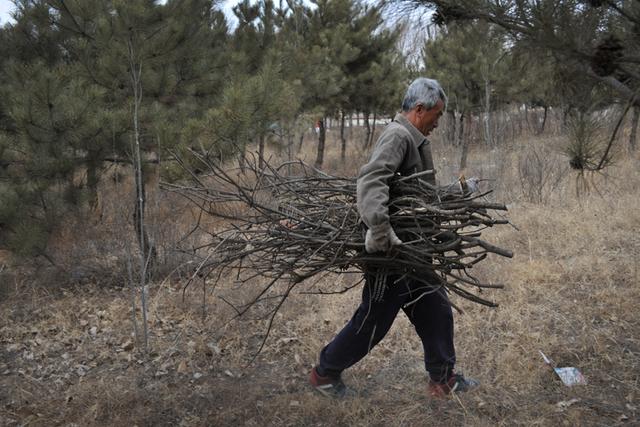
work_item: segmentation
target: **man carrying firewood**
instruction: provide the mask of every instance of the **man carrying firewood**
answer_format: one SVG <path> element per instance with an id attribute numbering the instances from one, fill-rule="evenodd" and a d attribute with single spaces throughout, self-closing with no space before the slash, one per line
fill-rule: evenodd
<path id="1" fill-rule="evenodd" d="M 463 392 L 475 387 L 478 383 L 455 372 L 454 326 L 451 305 L 443 288 L 425 289 L 424 285 L 398 275 L 379 275 L 371 271 L 366 271 L 361 304 L 349 322 L 320 353 L 319 363 L 311 370 L 310 381 L 315 389 L 327 396 L 343 397 L 348 390 L 341 379 L 342 372 L 362 359 L 387 333 L 401 308 L 408 316 L 423 344 L 426 370 L 429 375 L 427 392 L 430 397 L 441 398 L 453 392 Z M 425 173 L 420 177 L 432 185 L 436 183 L 430 144 L 426 137 L 436 128 L 447 101 L 444 91 L 436 80 L 418 77 L 408 88 L 402 104 L 402 110 L 380 135 L 370 159 L 360 170 L 357 182 L 357 205 L 360 216 L 366 227 L 365 248 L 368 253 L 386 253 L 391 247 L 403 244 L 390 225 L 388 205 L 390 194 L 388 182 L 396 174 L 407 176 L 420 172 Z M 469 180 L 468 185 L 475 188 L 477 180 Z M 380 284 L 381 276 L 385 282 Z M 434 284 L 438 283 L 434 276 Z"/>

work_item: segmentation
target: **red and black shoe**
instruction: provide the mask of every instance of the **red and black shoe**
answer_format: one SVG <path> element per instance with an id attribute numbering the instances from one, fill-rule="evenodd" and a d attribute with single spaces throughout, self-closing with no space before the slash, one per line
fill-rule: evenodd
<path id="1" fill-rule="evenodd" d="M 309 380 L 311 385 L 324 396 L 335 398 L 343 398 L 348 394 L 348 389 L 340 378 L 335 378 L 328 376 L 322 376 L 318 374 L 316 367 L 314 367 L 311 371 Z"/>
<path id="2" fill-rule="evenodd" d="M 434 381 L 430 379 L 428 385 L 428 395 L 433 398 L 444 398 L 453 393 L 465 392 L 470 390 L 479 386 L 479 381 L 470 378 L 466 378 L 461 374 L 452 374 L 446 381 L 442 382 Z"/>

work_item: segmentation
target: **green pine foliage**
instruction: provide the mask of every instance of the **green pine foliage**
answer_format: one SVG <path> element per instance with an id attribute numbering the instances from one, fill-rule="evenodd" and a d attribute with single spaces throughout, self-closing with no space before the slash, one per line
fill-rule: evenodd
<path id="1" fill-rule="evenodd" d="M 454 22 L 444 29 L 444 34 L 435 39 L 427 41 L 424 50 L 425 66 L 427 74 L 439 80 L 448 94 L 450 108 L 460 111 L 480 111 L 483 107 L 483 99 L 485 95 L 485 86 L 487 82 L 491 84 L 493 92 L 503 89 L 499 86 L 507 80 L 501 77 L 508 74 L 509 62 L 503 34 L 495 27 L 482 21 L 468 22 Z M 500 96 L 503 100 L 506 96 Z"/>

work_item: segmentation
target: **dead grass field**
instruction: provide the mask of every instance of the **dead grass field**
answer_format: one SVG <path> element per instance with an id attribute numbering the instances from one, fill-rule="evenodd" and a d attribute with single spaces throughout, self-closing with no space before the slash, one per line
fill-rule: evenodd
<path id="1" fill-rule="evenodd" d="M 400 315 L 386 338 L 360 363 L 345 373 L 344 380 L 359 392 L 356 397 L 336 402 L 312 393 L 306 378 L 322 346 L 345 324 L 358 303 L 359 288 L 343 295 L 321 296 L 293 295 L 282 309 L 264 351 L 250 364 L 265 331 L 265 321 L 249 319 L 225 325 L 231 310 L 217 298 L 218 292 L 243 296 L 229 280 L 221 284 L 215 294 L 206 294 L 206 317 L 202 316 L 202 287 L 190 287 L 182 300 L 182 282 L 176 277 L 152 285 L 150 311 L 150 352 L 146 355 L 133 346 L 130 289 L 96 283 L 63 288 L 55 285 L 37 286 L 18 280 L 6 285 L 12 291 L 0 304 L 0 425 L 43 426 L 58 425 L 143 426 L 172 425 L 383 426 L 640 425 L 640 290 L 638 264 L 640 253 L 640 161 L 621 156 L 609 176 L 593 180 L 599 190 L 576 198 L 575 175 L 564 169 L 568 161 L 557 152 L 562 136 L 539 140 L 527 139 L 497 150 L 474 146 L 469 156 L 468 174 L 497 179 L 495 198 L 509 204 L 509 217 L 518 228 L 502 227 L 486 232 L 487 239 L 516 252 L 514 260 L 492 258 L 478 266 L 477 275 L 488 281 L 505 284 L 507 289 L 489 294 L 501 307 L 492 310 L 455 299 L 465 312 L 456 316 L 456 339 L 460 370 L 482 382 L 479 390 L 444 401 L 431 401 L 426 398 L 421 345 L 408 320 Z M 567 388 L 541 360 L 540 349 L 562 366 L 576 366 L 585 376 L 589 385 Z M 326 161 L 327 169 L 353 176 L 365 154 L 351 151 L 347 164 L 341 166 L 336 142 L 329 143 Z M 435 143 L 434 152 L 441 181 L 455 177 L 458 150 Z M 546 169 L 541 200 L 531 201 L 539 183 L 522 168 L 533 163 L 526 153 L 539 149 Z M 336 276 L 325 279 L 340 287 L 356 278 Z M 172 209 L 165 208 L 166 230 L 186 225 L 170 223 Z M 313 160 L 312 144 L 308 141 L 301 155 Z"/>

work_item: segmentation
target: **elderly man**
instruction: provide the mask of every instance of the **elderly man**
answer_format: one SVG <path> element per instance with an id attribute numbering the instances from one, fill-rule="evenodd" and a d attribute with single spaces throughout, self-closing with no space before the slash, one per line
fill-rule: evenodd
<path id="1" fill-rule="evenodd" d="M 430 397 L 444 397 L 453 391 L 462 392 L 476 386 L 477 382 L 454 372 L 455 356 L 453 337 L 453 319 L 451 305 L 444 291 L 427 293 L 423 286 L 410 280 L 392 276 L 388 277 L 382 298 L 371 298 L 376 275 L 367 271 L 360 305 L 350 321 L 321 352 L 319 364 L 311 370 L 310 381 L 315 389 L 328 396 L 343 397 L 347 389 L 341 379 L 342 372 L 362 359 L 387 333 L 400 309 L 408 316 L 423 344 L 426 369 L 429 375 L 427 390 Z M 365 248 L 368 253 L 385 252 L 392 246 L 403 244 L 390 225 L 388 208 L 389 194 L 388 180 L 395 174 L 409 175 L 419 172 L 432 171 L 421 178 L 435 185 L 435 173 L 430 145 L 426 138 L 437 125 L 446 103 L 446 96 L 438 81 L 418 77 L 408 88 L 402 104 L 402 110 L 381 134 L 368 163 L 361 168 L 357 182 L 357 206 L 364 224 L 368 227 L 365 240 Z"/>

